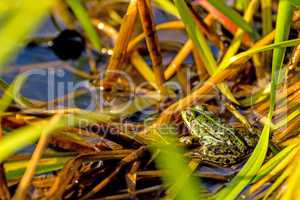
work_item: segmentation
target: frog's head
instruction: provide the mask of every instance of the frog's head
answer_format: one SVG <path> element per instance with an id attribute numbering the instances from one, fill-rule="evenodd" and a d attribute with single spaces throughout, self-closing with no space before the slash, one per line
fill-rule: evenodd
<path id="1" fill-rule="evenodd" d="M 189 108 L 181 112 L 181 114 L 182 118 L 187 125 L 191 123 L 193 120 L 197 119 L 199 120 L 201 118 L 205 119 L 209 117 L 213 117 L 214 116 L 213 113 L 210 112 L 205 105 L 200 105 L 202 106 L 197 106 Z"/>

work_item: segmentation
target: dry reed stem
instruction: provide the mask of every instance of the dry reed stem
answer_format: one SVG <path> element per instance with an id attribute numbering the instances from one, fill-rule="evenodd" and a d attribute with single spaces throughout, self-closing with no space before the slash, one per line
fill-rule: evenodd
<path id="1" fill-rule="evenodd" d="M 35 149 L 29 162 L 25 172 L 19 184 L 13 199 L 18 200 L 23 200 L 27 199 L 27 192 L 30 186 L 31 182 L 32 179 L 35 173 L 36 168 L 45 148 L 46 148 L 49 134 L 45 132 L 43 132 Z M 50 119 L 49 123 L 49 127 L 50 127 L 54 124 L 55 124 L 60 120 L 61 116 L 62 115 L 55 115 Z"/>
<path id="2" fill-rule="evenodd" d="M 133 152 L 120 161 L 120 163 L 118 167 L 107 177 L 103 180 L 90 191 L 80 199 L 82 200 L 89 199 L 105 187 L 115 178 L 117 174 L 119 174 L 122 169 L 127 165 L 132 162 L 135 161 L 143 155 L 146 149 L 146 148 L 144 145 L 137 150 Z"/>
<path id="3" fill-rule="evenodd" d="M 76 174 L 82 163 L 85 159 L 93 160 L 97 161 L 98 160 L 100 160 L 123 159 L 132 153 L 132 150 L 116 150 L 114 151 L 103 151 L 99 152 L 82 154 L 67 162 L 64 167 L 56 178 L 46 197 L 44 198 L 45 200 L 58 199 L 62 199 L 63 194 L 65 190 L 70 183 L 74 176 Z"/>
<path id="4" fill-rule="evenodd" d="M 166 80 L 169 80 L 177 71 L 180 68 L 182 63 L 188 56 L 192 51 L 193 47 L 193 43 L 191 39 L 188 39 L 187 41 L 177 54 L 175 57 L 164 72 L 164 76 Z"/>
<path id="5" fill-rule="evenodd" d="M 115 46 L 113 50 L 113 54 L 109 61 L 109 63 L 106 71 L 105 78 L 106 81 L 110 80 L 111 72 L 118 69 L 121 69 L 122 65 L 124 65 L 124 62 L 126 58 L 128 45 L 131 37 L 134 30 L 136 20 L 137 10 L 137 0 L 131 0 L 127 10 L 127 12 L 124 17 L 123 20 L 118 36 Z"/>
<path id="6" fill-rule="evenodd" d="M 180 21 L 170 21 L 172 22 L 167 22 L 159 24 L 157 24 L 155 28 L 157 32 L 158 31 L 161 30 L 176 29 L 180 30 L 185 28 L 184 24 Z M 145 33 L 141 33 L 131 40 L 128 46 L 128 47 L 127 51 L 130 52 L 146 37 Z"/>
<path id="7" fill-rule="evenodd" d="M 195 63 L 196 69 L 199 79 L 199 80 L 203 80 L 207 79 L 209 75 L 208 74 L 205 68 L 204 64 L 201 59 L 199 54 L 196 49 L 193 49 L 192 54 L 193 52 L 193 56 Z"/>
<path id="8" fill-rule="evenodd" d="M 137 0 L 138 10 L 139 10 L 139 14 L 142 24 L 143 30 L 145 34 L 146 44 L 149 52 L 153 67 L 152 66 L 153 70 L 157 87 L 161 93 L 165 93 L 164 85 L 163 85 L 165 80 L 164 77 L 163 72 L 162 57 L 159 44 L 158 37 L 158 36 L 155 29 L 155 23 L 153 19 L 153 16 L 149 1 L 147 0 Z"/>
<path id="9" fill-rule="evenodd" d="M 280 130 L 274 133 L 273 135 L 273 139 L 272 139 L 275 143 L 279 143 L 283 141 L 289 134 L 296 130 L 299 126 L 300 120 L 300 116 L 297 117 L 289 123 L 285 129 L 281 131 Z"/>
<path id="10" fill-rule="evenodd" d="M 135 161 L 132 165 L 130 170 L 126 175 L 126 180 L 128 191 L 129 195 L 130 193 L 131 199 L 135 199 L 137 198 L 136 195 L 136 189 L 137 175 L 137 171 L 139 168 L 141 164 L 141 162 L 139 161 Z"/>
<path id="11" fill-rule="evenodd" d="M 216 75 L 207 80 L 201 87 L 194 92 L 188 96 L 184 98 L 179 100 L 175 103 L 170 106 L 165 110 L 162 112 L 160 116 L 155 123 L 154 126 L 159 126 L 166 123 L 170 122 L 172 115 L 177 114 L 184 109 L 192 105 L 202 99 L 205 94 L 215 87 L 216 87 L 216 84 L 224 80 L 238 71 L 239 70 L 235 67 L 236 68 L 227 69 Z"/>

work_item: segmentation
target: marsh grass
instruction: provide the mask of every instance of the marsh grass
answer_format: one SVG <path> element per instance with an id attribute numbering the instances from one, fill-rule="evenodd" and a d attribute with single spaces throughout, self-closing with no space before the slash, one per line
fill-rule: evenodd
<path id="1" fill-rule="evenodd" d="M 275 30 L 272 26 L 272 5 L 275 1 L 236 1 L 234 6 L 230 6 L 221 1 L 213 0 L 197 0 L 192 5 L 182 0 L 170 0 L 154 1 L 154 6 L 146 0 L 131 0 L 125 7 L 116 1 L 104 1 L 88 5 L 88 1 L 66 0 L 69 6 L 87 38 L 91 48 L 98 52 L 107 51 L 108 47 L 97 31 L 104 32 L 112 41 L 112 55 L 109 60 L 102 81 L 78 69 L 70 70 L 76 75 L 96 82 L 105 90 L 110 81 L 117 85 L 127 86 L 116 77 L 109 72 L 116 69 L 133 74 L 140 79 L 144 79 L 151 87 L 139 88 L 136 95 L 126 109 L 122 111 L 123 104 L 110 108 L 94 111 L 69 108 L 53 110 L 42 110 L 47 101 L 38 106 L 35 101 L 21 95 L 21 90 L 26 78 L 20 74 L 10 85 L 1 79 L 0 86 L 3 92 L 0 102 L 1 133 L 0 148 L 0 162 L 4 164 L 4 170 L 0 170 L 0 198 L 9 199 L 11 195 L 16 199 L 23 199 L 31 185 L 48 188 L 49 193 L 41 195 L 47 199 L 64 197 L 86 199 L 100 194 L 109 198 L 133 198 L 153 192 L 167 199 L 198 199 L 209 198 L 234 200 L 246 189 L 244 195 L 248 197 L 268 184 L 272 186 L 259 194 L 264 199 L 274 197 L 288 200 L 297 197 L 299 189 L 300 165 L 299 150 L 300 138 L 293 130 L 299 127 L 297 122 L 300 113 L 295 99 L 299 91 L 297 73 L 285 66 L 285 60 L 298 55 L 286 54 L 286 48 L 294 47 L 300 44 L 300 39 L 289 39 L 290 28 L 299 20 L 299 1 L 279 0 Z M 177 118 L 183 109 L 206 101 L 212 108 L 216 106 L 202 96 L 207 95 L 217 96 L 213 89 L 219 90 L 230 101 L 225 104 L 229 112 L 246 127 L 257 126 L 261 123 L 258 144 L 246 162 L 233 179 L 218 192 L 210 195 L 199 180 L 194 175 L 202 164 L 200 160 L 187 158 L 181 145 L 177 143 L 176 136 L 181 129 L 162 129 L 164 125 L 180 123 Z M 0 30 L 0 66 L 3 70 L 8 62 L 17 56 L 16 51 L 24 47 L 31 33 L 35 31 L 50 11 L 57 8 L 52 5 L 63 2 L 27 0 L 15 3 L 5 0 L 0 3 L 0 19 L 3 24 Z M 167 45 L 163 45 L 158 36 L 160 30 L 181 30 L 187 37 L 186 43 L 178 52 L 169 66 L 165 68 L 163 62 Z M 176 92 L 162 84 L 174 81 L 184 88 L 191 88 L 190 77 L 185 77 L 187 68 L 183 64 L 187 56 L 193 53 L 196 67 L 192 67 L 202 82 L 189 93 L 185 90 L 184 95 L 178 99 L 174 98 Z M 155 106 L 156 117 L 147 123 L 117 123 L 118 120 L 133 116 L 138 112 Z M 234 87 L 229 85 L 227 81 L 231 76 L 239 77 L 237 73 L 243 74 L 248 65 L 256 70 L 256 79 L 246 83 L 234 81 Z M 175 16 L 176 20 L 159 24 L 155 24 L 154 7 Z M 221 36 L 216 33 L 213 24 L 226 27 L 231 33 L 230 44 L 226 48 Z M 115 186 L 115 180 L 122 176 L 126 177 L 126 188 L 119 189 L 118 194 L 112 194 L 106 190 L 110 185 Z M 88 128 L 99 124 L 114 129 L 116 135 L 106 135 Z M 139 178 L 146 181 L 150 177 L 157 181 L 155 186 L 140 189 Z M 251 113 L 257 111 L 261 116 L 257 124 L 248 116 L 241 113 L 241 108 Z M 48 185 L 34 176 L 56 171 L 58 175 L 51 174 Z M 266 88 L 261 87 L 261 77 L 257 74 L 270 74 L 271 81 Z M 50 149 L 48 143 L 73 153 L 69 154 L 58 152 L 47 154 Z M 211 44 L 215 45 L 224 54 L 218 61 L 211 50 Z M 23 155 L 21 150 L 38 142 L 32 155 Z M 267 153 L 271 143 L 275 143 L 280 152 Z M 255 16 L 260 15 L 259 20 L 262 25 L 262 34 L 258 33 Z M 7 188 L 17 184 L 16 190 L 10 195 Z M 195 9 L 199 5 L 208 10 L 209 14 Z M 236 92 L 238 87 L 255 89 L 255 94 L 246 89 Z M 86 138 L 100 141 L 97 147 Z M 85 120 L 87 127 L 80 127 L 81 120 Z M 268 66 L 267 61 L 272 55 L 272 66 Z M 141 47 L 145 48 L 147 56 L 140 51 Z M 112 87 L 110 96 L 114 97 L 114 87 Z M 149 55 L 152 66 L 146 60 Z M 240 93 L 244 92 L 243 98 L 238 98 Z M 291 76 L 295 81 L 288 82 Z M 67 131 L 70 137 L 61 132 Z M 288 111 L 284 112 L 285 105 Z M 142 44 L 143 39 L 147 45 Z"/>

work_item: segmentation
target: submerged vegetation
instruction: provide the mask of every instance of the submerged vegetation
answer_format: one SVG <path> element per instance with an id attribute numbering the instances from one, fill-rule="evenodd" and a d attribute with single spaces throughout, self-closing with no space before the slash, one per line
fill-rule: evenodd
<path id="1" fill-rule="evenodd" d="M 300 142 L 299 133 L 300 112 L 298 99 L 300 90 L 299 66 L 300 56 L 300 4 L 298 0 L 173 0 L 15 0 L 0 0 L 0 68 L 1 72 L 0 83 L 1 92 L 0 105 L 0 199 L 192 199 L 216 199 L 220 200 L 249 199 L 298 199 L 300 183 Z M 37 76 L 47 84 L 45 88 L 37 82 L 27 86 Z M 38 58 L 25 52 L 40 51 Z"/>

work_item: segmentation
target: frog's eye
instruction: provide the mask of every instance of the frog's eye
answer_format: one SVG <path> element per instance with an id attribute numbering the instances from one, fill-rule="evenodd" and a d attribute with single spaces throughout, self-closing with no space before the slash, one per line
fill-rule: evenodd
<path id="1" fill-rule="evenodd" d="M 193 121 L 191 120 L 195 119 L 195 113 L 191 110 L 187 110 L 182 113 L 182 117 L 187 121 Z"/>
<path id="2" fill-rule="evenodd" d="M 229 159 L 225 159 L 224 162 L 226 164 L 230 164 L 231 162 L 231 160 Z"/>

